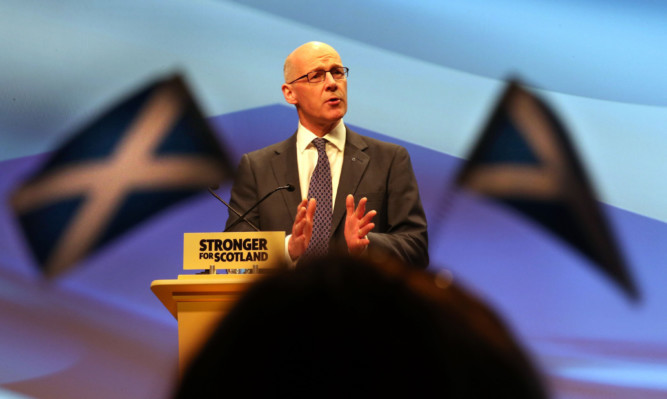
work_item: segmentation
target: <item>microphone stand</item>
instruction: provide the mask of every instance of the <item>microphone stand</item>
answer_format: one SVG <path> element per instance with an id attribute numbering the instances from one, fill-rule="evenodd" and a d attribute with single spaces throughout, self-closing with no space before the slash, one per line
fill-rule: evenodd
<path id="1" fill-rule="evenodd" d="M 256 226 L 245 218 L 248 212 L 242 215 L 237 211 L 229 204 L 221 198 L 213 191 L 211 187 L 208 187 L 208 191 L 216 198 L 221 202 L 239 218 L 229 227 L 231 227 L 235 225 L 242 221 L 244 221 L 252 228 L 256 231 L 261 231 Z M 225 233 L 228 229 L 223 230 Z"/>
<path id="2" fill-rule="evenodd" d="M 250 208 L 246 211 L 245 211 L 243 215 L 239 215 L 239 218 L 235 221 L 228 227 L 224 230 L 225 232 L 236 225 L 242 221 L 245 221 L 250 224 L 245 218 L 246 216 L 267 198 L 276 192 L 282 190 L 287 190 L 291 192 L 295 190 L 294 186 L 290 184 L 286 184 L 288 185 L 278 187 L 275 189 L 269 192 L 265 195 Z"/>

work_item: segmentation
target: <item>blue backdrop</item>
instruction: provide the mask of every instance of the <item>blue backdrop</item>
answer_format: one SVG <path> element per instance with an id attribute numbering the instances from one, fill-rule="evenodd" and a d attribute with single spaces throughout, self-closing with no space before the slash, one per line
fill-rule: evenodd
<path id="1" fill-rule="evenodd" d="M 145 0 L 141 1 L 5 1 L 0 7 L 0 195 L 5 199 L 20 180 L 74 131 L 107 106 L 159 75 L 182 72 L 220 137 L 237 159 L 242 153 L 285 138 L 295 130 L 296 112 L 284 103 L 280 90 L 284 57 L 296 46 L 314 39 L 334 45 L 350 70 L 348 123 L 359 132 L 403 144 L 411 154 L 430 224 L 432 271 L 446 270 L 499 311 L 543 367 L 559 398 L 663 397 L 667 392 L 667 306 L 664 246 L 667 241 L 666 173 L 667 78 L 664 72 L 667 4 L 656 1 L 581 1 L 537 2 L 525 0 L 425 1 L 306 2 Z M 80 264 L 76 270 L 48 284 L 38 274 L 6 200 L 0 210 L 0 319 L 0 395 L 23 397 L 165 397 L 176 373 L 176 322 L 149 290 L 151 280 L 173 278 L 181 272 L 182 232 L 221 230 L 227 214 L 213 198 L 202 196 L 172 209 Z M 591 177 L 642 294 L 642 302 L 632 303 L 585 259 L 532 224 L 497 206 L 462 194 L 443 199 L 447 184 L 475 141 L 508 77 L 517 76 L 541 94 L 565 123 Z M 444 202 L 451 202 L 442 218 Z"/>

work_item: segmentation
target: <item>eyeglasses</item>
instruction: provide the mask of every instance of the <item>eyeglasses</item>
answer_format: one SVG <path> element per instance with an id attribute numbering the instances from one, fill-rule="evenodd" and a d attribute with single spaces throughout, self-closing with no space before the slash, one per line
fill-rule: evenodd
<path id="1" fill-rule="evenodd" d="M 348 76 L 349 68 L 345 67 L 332 67 L 329 71 L 321 70 L 312 71 L 306 74 L 299 77 L 288 83 L 291 84 L 301 79 L 306 78 L 309 83 L 318 83 L 323 82 L 326 78 L 327 72 L 331 74 L 334 80 L 340 80 L 344 79 Z"/>

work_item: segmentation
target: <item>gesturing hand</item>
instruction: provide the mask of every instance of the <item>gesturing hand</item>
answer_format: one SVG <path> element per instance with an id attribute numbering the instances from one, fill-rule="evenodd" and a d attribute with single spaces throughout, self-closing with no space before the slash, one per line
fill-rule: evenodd
<path id="1" fill-rule="evenodd" d="M 316 205 L 316 200 L 314 199 L 306 200 L 308 199 L 303 199 L 297 208 L 297 214 L 292 229 L 292 233 L 288 243 L 288 251 L 291 259 L 294 260 L 298 259 L 305 251 L 309 244 L 312 235 L 313 225 L 313 221 Z"/>
<path id="2" fill-rule="evenodd" d="M 374 209 L 365 214 L 365 208 L 367 200 L 365 197 L 360 200 L 355 210 L 354 197 L 350 193 L 346 198 L 346 212 L 345 229 L 344 233 L 350 255 L 358 255 L 362 253 L 370 242 L 365 236 L 376 226 L 371 221 L 377 213 Z"/>

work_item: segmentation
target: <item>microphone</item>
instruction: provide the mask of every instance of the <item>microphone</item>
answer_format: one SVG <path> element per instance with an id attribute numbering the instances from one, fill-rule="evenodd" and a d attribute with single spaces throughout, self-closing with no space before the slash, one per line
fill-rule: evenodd
<path id="1" fill-rule="evenodd" d="M 213 190 L 218 188 L 220 186 L 216 185 L 212 187 L 208 187 L 208 191 L 217 199 L 221 202 L 231 211 L 235 214 L 238 218 L 234 225 L 241 221 L 245 221 L 248 225 L 256 231 L 260 231 L 256 226 L 245 218 L 246 215 L 242 215 L 229 204 L 217 195 Z M 225 229 L 223 232 L 227 230 Z"/>
<path id="2" fill-rule="evenodd" d="M 243 221 L 245 221 L 250 224 L 245 218 L 246 216 L 260 204 L 269 197 L 276 192 L 282 190 L 286 190 L 289 192 L 293 192 L 296 188 L 290 184 L 286 184 L 286 185 L 278 187 L 265 195 L 250 208 L 242 215 L 236 214 L 240 217 L 230 225 L 224 230 L 225 232 Z"/>

